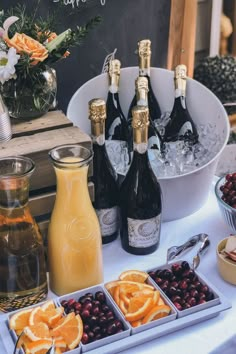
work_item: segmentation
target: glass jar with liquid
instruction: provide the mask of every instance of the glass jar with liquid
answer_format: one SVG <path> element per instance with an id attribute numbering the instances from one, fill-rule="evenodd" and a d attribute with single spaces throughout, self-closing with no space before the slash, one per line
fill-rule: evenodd
<path id="1" fill-rule="evenodd" d="M 65 145 L 52 149 L 49 154 L 55 170 L 57 182 L 57 188 L 56 199 L 50 222 L 48 236 L 48 249 L 49 275 L 50 287 L 52 291 L 59 295 L 71 292 L 101 283 L 103 279 L 102 244 L 99 222 L 91 202 L 88 189 L 87 177 L 89 164 L 93 158 L 93 154 L 90 150 L 79 145 Z"/>
<path id="2" fill-rule="evenodd" d="M 46 298 L 48 290 L 47 285 L 45 256 L 44 251 L 43 240 L 38 227 L 30 212 L 28 204 L 29 190 L 29 179 L 33 172 L 35 167 L 34 163 L 30 158 L 20 157 L 0 158 L 0 310 L 5 311 L 11 311 L 21 307 L 29 306 Z"/>

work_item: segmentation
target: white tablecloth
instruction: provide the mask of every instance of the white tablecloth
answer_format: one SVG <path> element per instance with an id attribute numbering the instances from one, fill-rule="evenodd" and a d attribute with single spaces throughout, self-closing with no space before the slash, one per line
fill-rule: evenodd
<path id="1" fill-rule="evenodd" d="M 223 312 L 218 316 L 214 318 L 164 336 L 137 346 L 122 352 L 124 354 L 174 354 L 208 354 L 218 346 L 233 336 L 236 332 L 236 287 L 225 282 L 220 276 L 217 269 L 216 258 L 216 245 L 222 239 L 228 236 L 231 232 L 220 214 L 214 193 L 214 185 L 212 185 L 208 200 L 202 208 L 197 212 L 185 218 L 170 222 L 163 223 L 161 233 L 161 239 L 159 248 L 155 253 L 145 256 L 136 256 L 126 253 L 121 247 L 119 239 L 110 244 L 103 246 L 104 266 L 104 282 L 116 279 L 122 271 L 129 269 L 136 269 L 145 270 L 166 263 L 166 251 L 170 246 L 182 244 L 191 236 L 203 232 L 208 234 L 212 245 L 203 257 L 198 270 L 209 279 L 209 281 L 217 287 L 224 296 L 230 300 L 232 304 L 232 308 Z M 195 248 L 185 255 L 184 259 L 191 261 L 193 256 L 197 249 Z M 0 345 L 0 354 L 5 354 L 1 349 Z"/>

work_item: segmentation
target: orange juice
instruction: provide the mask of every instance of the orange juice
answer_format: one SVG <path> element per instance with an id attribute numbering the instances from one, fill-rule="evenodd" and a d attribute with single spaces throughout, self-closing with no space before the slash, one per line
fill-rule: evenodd
<path id="1" fill-rule="evenodd" d="M 59 295 L 71 292 L 103 282 L 102 248 L 100 228 L 99 223 L 91 202 L 88 190 L 87 183 L 88 163 L 84 165 L 80 165 L 81 159 L 78 157 L 69 157 L 64 157 L 54 164 L 57 180 L 57 192 L 55 204 L 51 218 L 48 237 L 48 255 L 50 275 L 50 287 L 55 293 Z M 61 162 L 64 165 L 60 166 Z"/>

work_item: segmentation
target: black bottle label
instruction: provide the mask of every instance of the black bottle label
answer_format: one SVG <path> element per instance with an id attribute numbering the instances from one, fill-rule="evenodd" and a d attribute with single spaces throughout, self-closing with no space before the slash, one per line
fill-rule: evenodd
<path id="1" fill-rule="evenodd" d="M 99 220 L 101 231 L 102 236 L 108 236 L 113 234 L 118 231 L 119 227 L 119 208 L 116 206 L 111 208 L 105 209 L 96 209 L 96 213 Z"/>
<path id="2" fill-rule="evenodd" d="M 110 141 L 115 134 L 115 131 L 117 127 L 119 127 L 122 123 L 121 124 L 121 119 L 118 115 L 113 121 L 109 128 L 108 133 L 109 138 L 108 138 Z"/>
<path id="3" fill-rule="evenodd" d="M 154 245 L 158 243 L 159 241 L 160 231 L 161 219 L 161 215 L 157 215 L 157 216 L 149 219 L 143 220 L 131 219 L 133 218 L 127 218 L 128 226 L 129 247 L 143 248 L 146 248 Z"/>

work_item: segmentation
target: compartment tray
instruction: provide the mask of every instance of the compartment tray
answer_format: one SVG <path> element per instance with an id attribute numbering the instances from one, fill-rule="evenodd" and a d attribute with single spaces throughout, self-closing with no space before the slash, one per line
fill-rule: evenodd
<path id="1" fill-rule="evenodd" d="M 108 344 L 96 349 L 88 351 L 87 354 L 113 354 L 128 349 L 132 347 L 160 337 L 171 333 L 181 329 L 198 323 L 203 321 L 214 317 L 218 315 L 223 311 L 231 308 L 230 302 L 218 291 L 220 299 L 220 303 L 219 304 L 184 317 L 179 318 L 170 322 L 152 328 L 139 333 L 135 334 L 112 343 Z M 0 318 L 0 348 L 2 348 L 2 342 L 4 346 L 3 348 L 6 350 L 5 354 L 13 354 L 14 344 L 9 331 L 6 322 L 5 317 L 2 321 Z M 79 353 L 79 350 L 74 349 L 73 352 L 75 354 Z"/>

